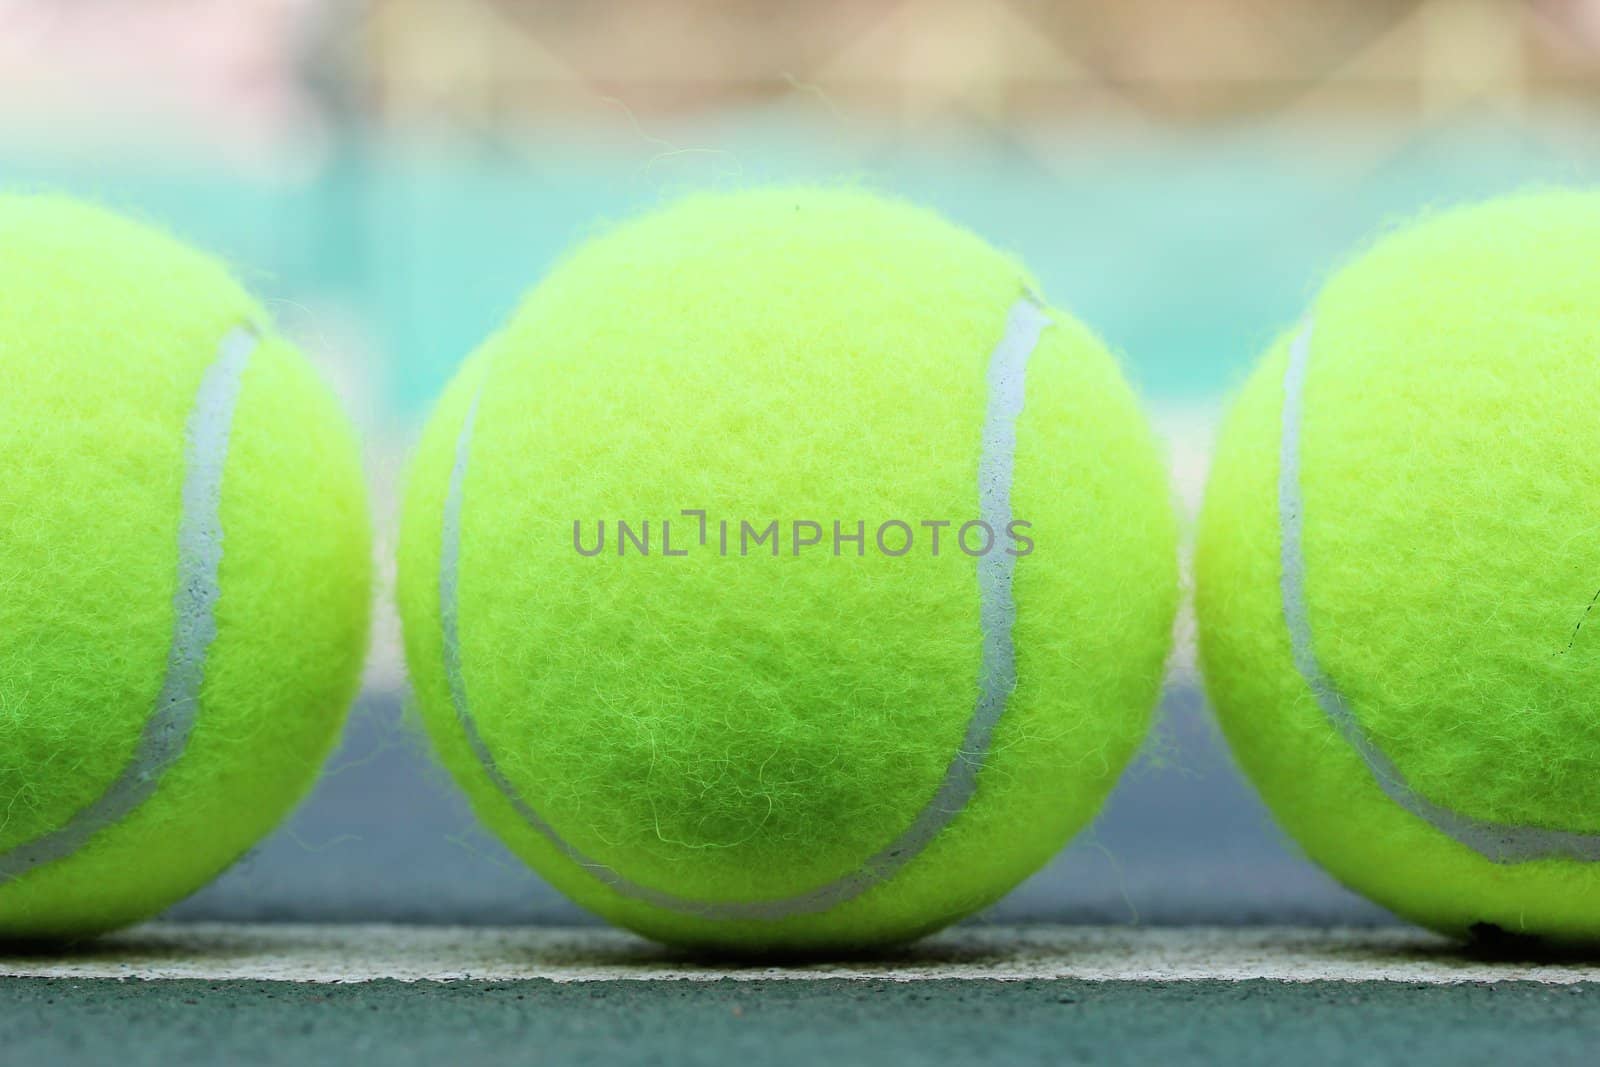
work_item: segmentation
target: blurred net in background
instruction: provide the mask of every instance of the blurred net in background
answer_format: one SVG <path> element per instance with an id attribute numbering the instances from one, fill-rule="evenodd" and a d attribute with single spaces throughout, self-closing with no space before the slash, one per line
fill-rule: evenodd
<path id="1" fill-rule="evenodd" d="M 1476 100 L 1514 103 L 1592 93 L 1599 71 L 1595 4 L 1581 0 L 1522 5 L 1491 0 L 1381 0 L 1336 4 L 1305 0 L 1128 0 L 978 0 L 827 0 L 813 4 L 692 2 L 546 4 L 491 0 L 464 3 L 389 0 L 371 5 L 368 23 L 374 111 L 392 123 L 436 118 L 480 127 L 584 111 L 599 96 L 615 97 L 640 114 L 668 115 L 772 105 L 804 91 L 824 94 L 837 109 L 908 122 L 927 119 L 997 123 L 1094 119 L 1154 124 L 1212 121 L 1308 108 L 1415 120 Z"/>
<path id="2" fill-rule="evenodd" d="M 1370 0 L 1341 4 L 1304 0 L 821 0 L 806 4 L 728 0 L 363 0 L 0 0 L 0 113 L 11 126 L 112 143 L 189 140 L 202 150 L 237 144 L 279 145 L 338 126 L 361 125 L 390 130 L 425 127 L 521 135 L 531 124 L 622 120 L 618 113 L 675 119 L 820 100 L 829 111 L 897 125 L 1094 122 L 1157 126 L 1260 119 L 1291 111 L 1421 123 L 1462 108 L 1586 107 L 1600 87 L 1600 5 L 1591 0 Z"/>
<path id="3" fill-rule="evenodd" d="M 1157 413 L 1185 500 L 1197 500 L 1218 400 L 1280 328 L 1294 321 L 1320 277 L 1377 227 L 1428 205 L 1491 195 L 1529 184 L 1600 180 L 1600 0 L 1380 0 L 1335 4 L 1312 0 L 818 0 L 805 4 L 719 0 L 367 0 L 0 0 L 0 185 L 73 191 L 158 222 L 227 257 L 344 394 L 369 439 L 383 561 L 390 559 L 396 491 L 408 440 L 445 381 L 563 249 L 604 223 L 687 187 L 809 180 L 870 182 L 937 207 L 1028 262 L 1054 304 L 1072 309 L 1112 343 Z M 367 694 L 325 782 L 285 831 L 179 912 L 185 916 L 492 921 L 577 918 L 484 833 L 425 755 L 405 718 L 397 623 L 384 609 Z M 1381 917 L 1289 853 L 1222 750 L 1180 651 L 1164 723 L 1098 825 L 997 910 L 1005 918 L 1169 921 L 1375 921 Z"/>

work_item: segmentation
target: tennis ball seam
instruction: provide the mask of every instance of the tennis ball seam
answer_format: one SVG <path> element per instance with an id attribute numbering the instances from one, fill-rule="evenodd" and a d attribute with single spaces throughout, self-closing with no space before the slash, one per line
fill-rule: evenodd
<path id="1" fill-rule="evenodd" d="M 464 486 L 483 383 L 479 385 L 457 438 L 443 514 L 439 590 L 443 658 L 450 699 L 467 744 L 482 770 L 523 821 L 594 878 L 622 896 L 668 910 L 709 920 L 778 920 L 825 912 L 882 884 L 920 855 L 963 810 L 974 793 L 997 725 L 1017 682 L 1012 632 L 1017 612 L 1012 592 L 1014 557 L 1007 552 L 988 553 L 977 563 L 982 638 L 978 699 L 961 744 L 949 762 L 938 788 L 907 827 L 857 869 L 813 889 L 785 897 L 758 901 L 706 901 L 683 897 L 634 882 L 611 867 L 584 854 L 562 836 L 507 780 L 477 729 L 466 690 L 459 630 L 458 583 Z M 1017 420 L 1025 403 L 1027 365 L 1051 319 L 1038 297 L 1027 291 L 1009 308 L 1002 336 L 990 355 L 987 373 L 988 391 L 978 475 L 980 514 L 994 529 L 1007 529 L 1010 523 Z"/>
<path id="2" fill-rule="evenodd" d="M 1278 489 L 1282 607 L 1295 667 L 1324 717 L 1361 760 L 1383 793 L 1404 810 L 1493 863 L 1508 865 L 1548 859 L 1568 859 L 1581 862 L 1600 861 L 1600 834 L 1505 823 L 1471 817 L 1429 800 L 1414 789 L 1400 770 L 1368 735 L 1340 689 L 1323 668 L 1315 652 L 1309 614 L 1303 547 L 1304 504 L 1301 492 L 1300 465 L 1304 391 L 1310 360 L 1315 318 L 1308 318 L 1292 341 L 1284 377 Z"/>
<path id="3" fill-rule="evenodd" d="M 218 346 L 216 357 L 204 374 L 185 425 L 185 471 L 177 536 L 177 582 L 173 597 L 174 622 L 163 683 L 131 759 L 104 792 L 60 826 L 0 854 L 0 885 L 17 880 L 35 869 L 77 854 L 96 834 L 119 823 L 157 791 L 164 773 L 183 755 L 196 722 L 208 651 L 217 634 L 215 610 L 219 597 L 223 534 L 220 518 L 222 487 L 231 433 L 247 366 L 262 342 L 255 328 L 242 325 L 228 332 Z"/>

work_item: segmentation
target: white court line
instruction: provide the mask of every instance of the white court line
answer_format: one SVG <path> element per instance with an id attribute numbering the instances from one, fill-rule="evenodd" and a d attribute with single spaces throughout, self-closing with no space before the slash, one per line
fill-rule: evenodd
<path id="1" fill-rule="evenodd" d="M 1483 960 L 1462 953 L 1447 941 L 1409 929 L 1034 927 L 963 926 L 895 954 L 872 960 L 781 966 L 688 960 L 626 934 L 598 928 L 506 927 L 482 928 L 363 925 L 250 925 L 157 923 L 100 940 L 66 953 L 21 953 L 0 949 L 0 977 L 262 980 L 315 983 L 476 979 L 495 981 L 542 979 L 564 982 L 639 980 L 811 980 L 831 978 L 909 981 L 1060 979 L 1099 981 L 1376 981 L 1433 984 L 1515 981 L 1561 984 L 1600 980 L 1600 963 Z"/>

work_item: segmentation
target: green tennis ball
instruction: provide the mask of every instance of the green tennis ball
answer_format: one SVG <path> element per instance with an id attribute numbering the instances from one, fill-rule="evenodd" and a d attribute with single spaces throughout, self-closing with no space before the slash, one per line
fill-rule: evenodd
<path id="1" fill-rule="evenodd" d="M 424 719 L 438 750 L 490 826 L 562 891 L 608 918 L 665 941 L 743 951 L 854 948 L 916 937 L 991 903 L 1056 852 L 1095 812 L 1144 734 L 1160 682 L 1175 603 L 1175 523 L 1158 449 L 1111 357 L 1082 326 L 1040 304 L 1022 267 L 932 213 L 856 190 L 781 189 L 696 197 L 598 236 L 559 267 L 462 371 L 430 421 L 413 466 L 403 520 L 399 589 L 409 657 Z"/>
<path id="2" fill-rule="evenodd" d="M 1243 390 L 1218 445 L 1199 532 L 1196 594 L 1204 667 L 1221 721 L 1238 757 L 1288 831 L 1342 882 L 1408 918 L 1453 935 L 1531 935 L 1569 943 L 1600 939 L 1600 425 L 1588 401 L 1600 391 L 1600 195 L 1549 191 L 1438 214 L 1386 237 L 1330 281 L 1305 319 L 1282 339 Z"/>
<path id="3" fill-rule="evenodd" d="M 265 315 L 215 262 L 148 228 L 61 198 L 0 196 L 0 619 L 0 939 L 76 937 L 144 918 L 202 885 L 258 841 L 305 791 L 333 742 L 356 684 L 367 632 L 370 555 L 365 500 L 353 434 L 305 360 L 270 332 Z"/>

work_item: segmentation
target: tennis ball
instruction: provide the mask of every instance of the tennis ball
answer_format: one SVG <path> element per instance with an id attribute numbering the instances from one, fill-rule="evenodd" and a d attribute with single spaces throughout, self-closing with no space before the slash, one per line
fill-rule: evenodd
<path id="1" fill-rule="evenodd" d="M 1450 934 L 1582 942 L 1600 939 L 1600 536 L 1600 425 L 1586 400 L 1600 391 L 1600 195 L 1547 191 L 1440 213 L 1386 236 L 1329 282 L 1302 323 L 1283 337 L 1244 388 L 1219 439 L 1198 536 L 1196 588 L 1203 662 L 1213 700 L 1238 758 L 1288 831 L 1339 880 L 1405 917 Z"/>
<path id="2" fill-rule="evenodd" d="M 913 938 L 991 903 L 1047 859 L 1093 815 L 1145 733 L 1169 641 L 1175 598 L 1175 523 L 1158 449 L 1111 357 L 1083 327 L 1039 302 L 1033 280 L 1012 260 L 927 211 L 858 190 L 795 188 L 697 196 L 599 235 L 559 266 L 461 372 L 428 425 L 412 468 L 402 525 L 399 594 L 420 712 L 440 754 L 489 826 L 562 891 L 613 921 L 667 942 L 738 951 L 848 949 Z"/>
<path id="3" fill-rule="evenodd" d="M 216 263 L 154 230 L 66 199 L 9 195 L 0 200 L 0 627 L 0 939 L 64 938 L 90 934 L 146 917 L 215 877 L 272 827 L 307 788 L 333 742 L 356 683 L 367 629 L 370 552 L 364 493 L 353 435 L 306 361 L 270 332 L 265 316 Z"/>

